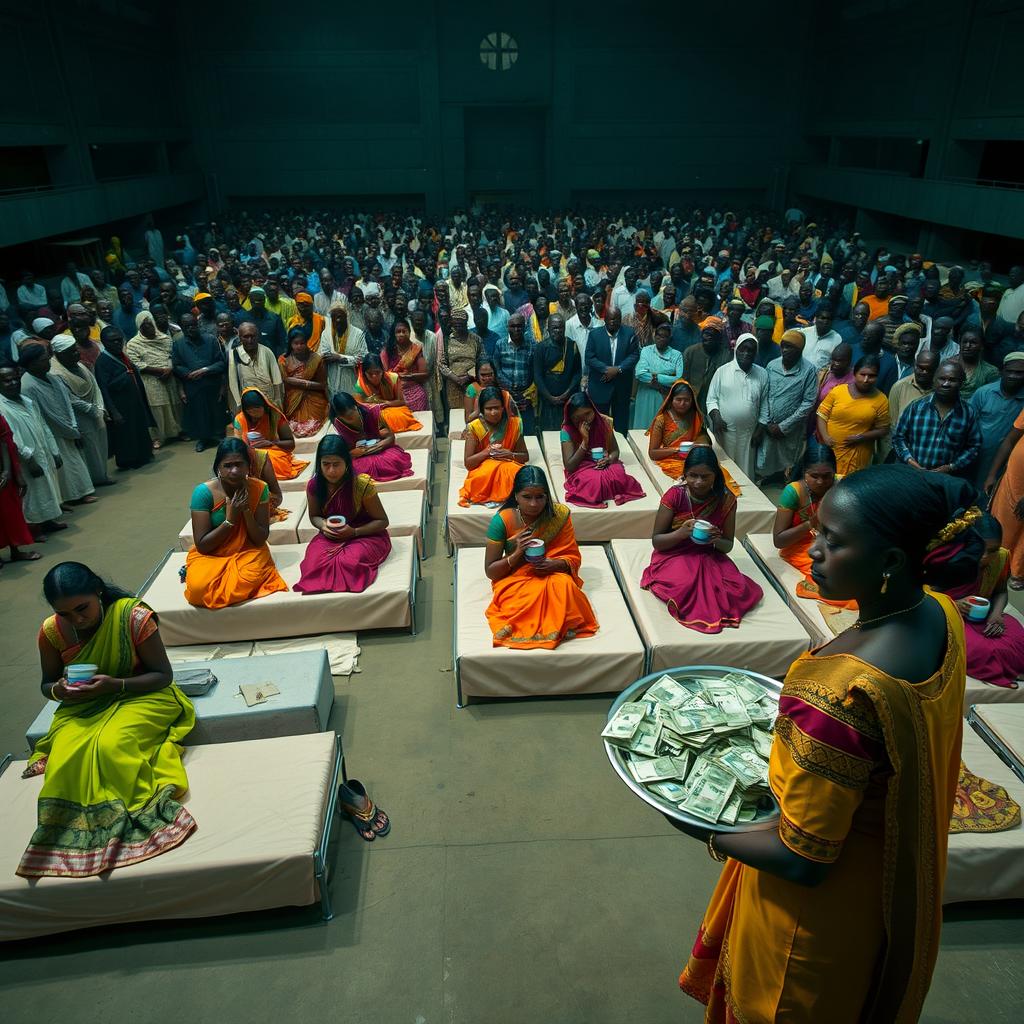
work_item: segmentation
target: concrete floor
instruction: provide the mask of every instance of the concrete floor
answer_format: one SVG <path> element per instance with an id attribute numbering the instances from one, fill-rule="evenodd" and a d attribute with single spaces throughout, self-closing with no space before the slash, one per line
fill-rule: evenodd
<path id="1" fill-rule="evenodd" d="M 332 727 L 342 733 L 350 774 L 362 779 L 395 822 L 390 837 L 365 845 L 346 822 L 333 848 L 335 920 L 324 926 L 315 911 L 298 910 L 62 935 L 0 951 L 0 1019 L 9 1024 L 47 1019 L 89 1024 L 129 1013 L 134 1024 L 183 1020 L 234 1022 L 276 1019 L 330 1019 L 369 1024 L 607 1024 L 700 1021 L 702 1009 L 675 986 L 718 871 L 701 846 L 678 835 L 628 791 L 611 772 L 598 737 L 610 698 L 549 699 L 455 707 L 451 659 L 452 569 L 440 542 L 441 509 L 432 518 L 419 607 L 420 636 L 361 637 L 363 673 L 337 682 Z M 98 504 L 70 515 L 73 527 L 46 545 L 42 563 L 4 567 L 0 575 L 0 633 L 7 670 L 0 679 L 0 750 L 24 751 L 24 729 L 40 706 L 35 635 L 46 613 L 39 581 L 58 559 L 79 559 L 127 587 L 138 587 L 176 537 L 194 484 L 209 475 L 211 457 L 194 455 L 190 445 L 163 450 L 152 467 L 119 477 Z M 938 1024 L 1018 1022 L 1024 1017 L 1024 933 L 1019 905 L 975 905 L 947 913 L 938 967 L 923 1019 Z M 439 465 L 434 497 L 444 495 L 444 470 Z"/>

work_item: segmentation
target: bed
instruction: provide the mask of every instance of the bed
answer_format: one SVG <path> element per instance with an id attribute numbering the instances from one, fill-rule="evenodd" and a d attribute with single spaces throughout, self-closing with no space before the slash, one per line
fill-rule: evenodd
<path id="1" fill-rule="evenodd" d="M 604 509 L 592 509 L 569 503 L 577 540 L 581 542 L 606 542 L 618 538 L 650 538 L 660 502 L 660 490 L 653 482 L 624 437 L 617 435 L 621 461 L 626 473 L 635 478 L 645 492 L 646 497 L 618 505 L 611 503 Z M 556 499 L 565 504 L 565 473 L 559 432 L 544 432 L 542 439 L 551 485 Z"/>
<path id="2" fill-rule="evenodd" d="M 308 437 L 296 437 L 294 451 L 296 455 L 305 458 L 309 458 L 315 452 L 320 440 L 331 431 L 331 422 L 328 418 L 316 434 Z"/>
<path id="3" fill-rule="evenodd" d="M 750 533 L 770 532 L 774 523 L 776 507 L 761 491 L 720 448 L 714 448 L 721 466 L 729 472 L 741 491 L 738 501 L 736 523 L 736 536 L 739 540 Z M 629 442 L 641 463 L 660 492 L 663 493 L 676 482 L 666 475 L 648 453 L 649 439 L 642 429 L 631 429 L 628 434 Z"/>
<path id="4" fill-rule="evenodd" d="M 1001 704 L 979 704 L 971 707 L 968 716 L 968 723 L 1024 784 L 1024 706 Z"/>
<path id="5" fill-rule="evenodd" d="M 739 570 L 759 584 L 765 593 L 762 601 L 744 617 L 738 629 L 728 629 L 717 635 L 708 635 L 683 627 L 673 619 L 664 603 L 640 586 L 640 579 L 651 558 L 652 548 L 649 540 L 622 539 L 611 541 L 610 551 L 617 578 L 648 651 L 647 672 L 690 664 L 717 664 L 752 670 L 769 676 L 783 677 L 796 657 L 808 649 L 810 642 L 807 632 L 743 548 L 737 543 L 730 555 Z"/>
<path id="6" fill-rule="evenodd" d="M 409 451 L 412 464 L 413 475 L 390 481 L 379 481 L 375 484 L 380 492 L 417 489 L 427 491 L 429 501 L 429 489 L 432 478 L 432 462 L 430 452 L 424 448 Z M 282 492 L 298 491 L 305 492 L 305 488 L 313 473 L 312 455 L 301 457 L 310 459 L 310 464 L 295 479 L 279 481 Z"/>
<path id="7" fill-rule="evenodd" d="M 340 738 L 331 732 L 188 747 L 183 755 L 190 786 L 184 802 L 200 826 L 182 845 L 155 858 L 96 877 L 23 879 L 13 873 L 36 823 L 36 803 L 44 778 L 21 779 L 25 761 L 10 762 L 0 779 L 0 802 L 5 827 L 0 832 L 0 941 L 14 941 L 83 928 L 143 921 L 208 917 L 287 906 L 306 906 L 320 900 L 324 920 L 333 917 L 328 886 L 327 845 L 336 808 L 338 782 L 345 776 Z"/>
<path id="8" fill-rule="evenodd" d="M 449 462 L 448 485 L 445 526 L 445 536 L 450 554 L 458 547 L 485 544 L 488 527 L 497 509 L 476 505 L 466 508 L 459 505 L 459 493 L 466 479 L 467 472 L 464 466 L 465 442 L 452 439 L 449 444 Z M 548 471 L 538 439 L 533 435 L 526 435 L 525 440 L 530 464 Z"/>
<path id="9" fill-rule="evenodd" d="M 818 602 L 797 597 L 794 589 L 803 577 L 798 571 L 781 557 L 773 543 L 771 534 L 751 533 L 744 539 L 744 543 L 754 560 L 769 579 L 808 632 L 813 648 L 830 641 L 834 635 L 821 613 Z M 1024 688 L 1014 689 L 998 686 L 967 676 L 963 711 L 966 716 L 972 704 L 1024 704 Z M 1008 605 L 1006 613 L 1024 622 L 1024 615 Z"/>
<path id="10" fill-rule="evenodd" d="M 306 502 L 305 491 L 282 491 L 281 507 L 291 514 L 284 520 L 271 522 L 268 543 L 273 545 L 298 543 L 301 538 L 299 534 L 300 521 L 305 518 Z M 178 546 L 181 551 L 188 551 L 193 545 L 193 536 L 191 518 L 190 516 L 178 534 Z"/>
<path id="11" fill-rule="evenodd" d="M 448 419 L 449 423 L 448 437 L 455 440 L 462 440 L 466 426 L 466 421 L 465 410 L 461 407 L 450 410 Z"/>
<path id="12" fill-rule="evenodd" d="M 423 449 L 432 450 L 434 438 L 434 420 L 431 411 L 411 413 L 423 426 L 423 430 L 417 431 L 403 432 L 395 435 L 397 444 L 406 450 L 417 449 Z M 329 419 L 316 435 L 295 439 L 295 454 L 307 458 L 314 454 L 320 440 L 329 433 L 335 433 Z"/>
<path id="13" fill-rule="evenodd" d="M 179 570 L 184 563 L 183 553 L 171 550 L 138 594 L 158 613 L 164 643 L 168 646 L 277 638 L 335 632 L 344 629 L 363 630 L 407 628 L 415 635 L 415 598 L 418 562 L 413 537 L 395 537 L 390 557 L 381 567 L 375 583 L 363 593 L 302 594 L 289 590 L 218 610 L 193 607 L 185 601 Z M 307 545 L 279 545 L 271 549 L 276 566 L 289 588 L 298 581 L 300 563 Z"/>
<path id="14" fill-rule="evenodd" d="M 1015 899 L 1024 898 L 1024 829 L 1019 826 L 1006 831 L 993 833 L 961 833 L 950 835 L 943 903 L 947 904 L 965 901 Z M 962 759 L 971 772 L 1005 788 L 1011 798 L 1024 807 L 1024 784 L 976 732 L 965 726 L 962 749 Z"/>
<path id="15" fill-rule="evenodd" d="M 580 574 L 600 627 L 596 636 L 567 641 L 555 650 L 515 650 L 494 646 L 484 612 L 491 599 L 491 585 L 483 571 L 484 548 L 464 547 L 457 550 L 455 564 L 455 607 L 453 643 L 458 706 L 462 708 L 469 697 L 529 697 L 567 694 L 619 692 L 644 674 L 645 649 L 632 621 L 604 549 L 593 545 L 581 547 L 582 563 Z"/>
<path id="16" fill-rule="evenodd" d="M 210 670 L 218 681 L 204 695 L 191 697 L 196 713 L 196 725 L 183 742 L 186 747 L 325 731 L 334 702 L 334 690 L 329 659 L 325 650 L 283 654 L 256 655 L 246 658 L 224 658 L 175 664 L 172 650 L 172 668 L 177 672 L 184 670 Z M 250 708 L 239 695 L 239 686 L 244 683 L 261 683 L 267 681 L 275 683 L 281 692 Z M 25 734 L 29 750 L 48 730 L 58 704 L 48 700 Z"/>
<path id="17" fill-rule="evenodd" d="M 426 493 L 421 490 L 403 490 L 380 493 L 381 502 L 389 518 L 389 534 L 392 538 L 410 536 L 415 539 L 419 556 L 424 558 L 424 539 L 426 527 L 427 511 Z M 298 522 L 297 541 L 302 544 L 308 543 L 318 532 L 309 520 L 304 504 L 303 512 Z"/>

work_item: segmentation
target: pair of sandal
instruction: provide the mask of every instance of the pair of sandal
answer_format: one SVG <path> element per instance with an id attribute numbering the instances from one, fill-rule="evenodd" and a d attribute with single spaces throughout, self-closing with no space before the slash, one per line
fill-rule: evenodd
<path id="1" fill-rule="evenodd" d="M 377 838 L 386 836 L 391 831 L 391 823 L 387 814 L 370 799 L 362 783 L 354 778 L 339 786 L 338 796 L 342 813 L 348 817 L 358 834 L 364 841 L 371 842 Z"/>

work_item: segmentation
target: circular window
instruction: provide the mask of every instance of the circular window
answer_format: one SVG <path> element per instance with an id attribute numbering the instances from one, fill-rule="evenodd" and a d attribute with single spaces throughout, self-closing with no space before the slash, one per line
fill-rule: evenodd
<path id="1" fill-rule="evenodd" d="M 518 59 L 518 44 L 513 37 L 503 32 L 494 32 L 485 36 L 480 43 L 480 60 L 490 71 L 508 71 Z"/>

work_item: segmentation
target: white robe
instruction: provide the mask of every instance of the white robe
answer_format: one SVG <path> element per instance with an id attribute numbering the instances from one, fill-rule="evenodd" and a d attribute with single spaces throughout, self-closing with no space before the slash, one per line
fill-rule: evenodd
<path id="1" fill-rule="evenodd" d="M 716 369 L 709 386 L 707 401 L 708 414 L 717 408 L 728 429 L 724 432 L 717 432 L 714 437 L 745 474 L 753 479 L 755 472 L 757 451 L 750 445 L 766 402 L 768 374 L 761 366 L 753 365 L 748 373 L 744 373 L 733 360 Z"/>
<path id="2" fill-rule="evenodd" d="M 59 518 L 62 514 L 60 493 L 58 488 L 55 458 L 59 452 L 57 443 L 32 400 L 25 397 L 16 402 L 0 395 L 0 412 L 10 425 L 22 465 L 27 491 L 22 500 L 23 513 L 28 523 L 42 523 Z M 42 476 L 32 476 L 24 463 L 33 458 L 43 470 Z"/>
<path id="3" fill-rule="evenodd" d="M 82 452 L 94 486 L 109 481 L 108 465 L 109 453 L 102 395 L 92 372 L 88 367 L 80 365 L 70 371 L 54 359 L 50 371 L 68 390 L 71 403 L 84 444 Z"/>

